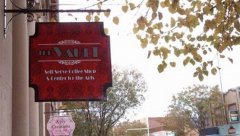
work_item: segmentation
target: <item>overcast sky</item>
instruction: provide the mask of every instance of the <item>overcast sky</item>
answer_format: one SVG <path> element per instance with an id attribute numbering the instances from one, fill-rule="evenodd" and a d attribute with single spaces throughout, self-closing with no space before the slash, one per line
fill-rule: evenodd
<path id="1" fill-rule="evenodd" d="M 158 63 L 159 65 L 159 60 L 157 57 L 148 59 L 147 58 L 148 49 L 143 49 L 139 46 L 140 44 L 132 33 L 131 19 L 124 17 L 127 20 L 121 20 L 120 24 L 117 26 L 112 25 L 110 20 L 104 21 L 105 25 L 110 28 L 111 50 L 112 60 L 112 64 L 115 65 L 126 68 L 129 67 L 138 69 L 142 73 L 145 78 L 149 88 L 146 94 L 146 100 L 143 104 L 138 110 L 138 114 L 134 117 L 137 118 L 163 116 L 166 114 L 167 108 L 171 101 L 172 95 L 176 94 L 186 87 L 191 86 L 194 84 L 200 84 L 212 86 L 219 85 L 223 92 L 226 92 L 228 89 L 233 88 L 240 86 L 240 63 L 239 54 L 240 50 L 239 48 L 228 54 L 230 56 L 234 59 L 234 64 L 232 64 L 228 61 L 220 61 L 221 73 L 215 76 L 210 76 L 206 78 L 203 82 L 199 81 L 197 78 L 193 78 L 194 67 L 188 66 L 190 67 L 177 66 L 177 68 L 172 68 L 168 69 L 163 73 L 158 73 L 157 68 Z M 81 16 L 83 19 L 85 16 L 78 15 L 68 16 L 64 15 L 61 19 L 69 22 L 73 21 L 77 21 L 81 20 L 75 18 Z M 60 0 L 66 2 L 71 5 L 70 0 Z M 214 61 L 217 62 L 217 57 L 214 53 L 215 57 Z M 72 1 L 76 3 L 76 0 Z"/>

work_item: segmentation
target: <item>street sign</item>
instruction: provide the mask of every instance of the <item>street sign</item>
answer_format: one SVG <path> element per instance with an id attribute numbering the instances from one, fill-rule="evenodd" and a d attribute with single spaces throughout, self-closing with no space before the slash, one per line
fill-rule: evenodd
<path id="1" fill-rule="evenodd" d="M 51 116 L 47 124 L 47 129 L 49 132 L 50 136 L 72 136 L 73 132 L 75 128 L 75 125 L 74 121 L 73 121 L 71 116 Z"/>
<path id="2" fill-rule="evenodd" d="M 230 120 L 229 118 L 230 122 L 235 122 L 239 121 L 239 117 L 237 109 L 235 112 L 235 110 L 233 111 L 229 111 L 229 116 Z"/>
<path id="3" fill-rule="evenodd" d="M 30 37 L 30 48 L 29 52 L 30 66 L 29 68 L 30 72 L 30 87 L 33 87 L 35 91 L 35 101 L 61 101 L 84 100 L 88 101 L 91 100 L 102 100 L 106 99 L 106 89 L 112 86 L 112 81 L 110 51 L 110 40 L 109 36 L 105 35 L 102 22 L 86 22 L 82 23 L 36 23 L 36 34 Z"/>

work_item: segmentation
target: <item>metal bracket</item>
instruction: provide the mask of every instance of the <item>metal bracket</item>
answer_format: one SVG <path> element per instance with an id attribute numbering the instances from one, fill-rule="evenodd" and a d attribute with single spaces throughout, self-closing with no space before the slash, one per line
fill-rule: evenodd
<path id="1" fill-rule="evenodd" d="M 13 19 L 15 17 L 19 15 L 20 14 L 28 14 L 32 15 L 34 13 L 52 13 L 69 12 L 87 12 L 91 13 L 96 12 L 110 12 L 110 9 L 104 10 L 97 10 L 93 9 L 85 10 L 81 9 L 67 10 L 51 9 L 35 9 L 29 8 L 25 9 L 21 8 L 15 4 L 10 0 L 13 6 L 17 8 L 18 9 L 7 9 L 7 5 L 6 0 L 4 0 L 4 31 L 3 29 L 4 33 L 4 37 L 6 38 L 7 30 L 9 24 Z M 13 15 L 9 21 L 7 21 L 7 13 L 15 13 L 17 14 Z"/>

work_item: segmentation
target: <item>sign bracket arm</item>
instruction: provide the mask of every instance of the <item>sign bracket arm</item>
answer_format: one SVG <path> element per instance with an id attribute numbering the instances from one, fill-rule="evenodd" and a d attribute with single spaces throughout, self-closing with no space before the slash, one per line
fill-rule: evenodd
<path id="1" fill-rule="evenodd" d="M 4 0 L 4 36 L 6 39 L 7 29 L 9 24 L 13 19 L 15 17 L 21 14 L 31 14 L 31 15 L 35 13 L 60 13 L 67 12 L 74 13 L 72 12 L 76 13 L 76 12 L 78 13 L 87 12 L 91 13 L 96 12 L 110 12 L 110 9 L 103 10 L 99 9 L 100 10 L 96 9 L 70 9 L 66 10 L 58 9 L 37 9 L 25 8 L 21 8 L 15 4 L 10 0 L 13 6 L 17 8 L 18 9 L 7 9 L 7 5 L 6 0 Z M 14 13 L 16 14 L 12 16 L 8 22 L 7 19 L 7 14 L 11 13 L 9 14 Z"/>

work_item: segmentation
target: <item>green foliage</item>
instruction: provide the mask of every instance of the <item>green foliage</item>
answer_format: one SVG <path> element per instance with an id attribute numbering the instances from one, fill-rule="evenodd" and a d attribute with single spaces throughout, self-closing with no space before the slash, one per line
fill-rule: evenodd
<path id="1" fill-rule="evenodd" d="M 74 135 L 79 136 L 79 135 L 90 136 L 109 136 L 113 127 L 120 119 L 124 118 L 128 111 L 133 109 L 140 105 L 144 100 L 144 93 L 146 92 L 147 88 L 146 84 L 142 76 L 139 72 L 134 69 L 130 69 L 122 70 L 116 67 L 114 67 L 112 72 L 113 76 L 112 75 L 113 81 L 113 87 L 107 90 L 107 101 L 89 101 L 88 104 L 80 104 L 77 102 L 66 103 L 68 109 L 74 109 L 75 113 L 73 113 L 74 120 L 76 124 L 76 129 L 75 127 Z"/>
<path id="2" fill-rule="evenodd" d="M 217 63 L 207 57 L 207 55 L 216 53 L 217 52 L 221 53 L 226 50 L 232 50 L 233 46 L 240 45 L 240 22 L 239 18 L 240 6 L 240 2 L 232 0 L 188 0 L 183 1 L 177 0 L 144 0 L 139 1 L 129 0 L 122 1 L 110 0 L 104 0 L 97 3 L 99 8 L 103 7 L 105 3 L 112 2 L 120 5 L 119 8 L 125 14 L 134 14 L 135 23 L 133 25 L 133 32 L 139 41 L 142 48 L 150 48 L 150 50 L 154 56 L 159 56 L 160 61 L 165 63 L 159 64 L 158 69 L 160 73 L 170 66 L 177 64 L 177 62 L 173 62 L 173 60 L 182 60 L 182 64 L 186 67 L 189 62 L 196 68 L 196 72 L 192 74 L 201 81 L 210 74 L 214 75 L 218 72 Z M 118 25 L 123 17 L 121 18 L 117 12 L 118 16 L 112 15 L 107 17 L 112 18 L 113 24 Z M 165 49 L 161 54 L 159 50 L 163 47 L 163 44 Z M 231 58 L 227 58 L 231 63 L 233 62 Z M 158 47 L 152 50 L 151 46 Z M 86 18 L 90 21 L 90 16 Z M 207 75 L 205 71 L 209 71 Z M 199 66 L 201 70 L 199 71 Z"/>
<path id="3" fill-rule="evenodd" d="M 224 105 L 222 101 L 222 94 L 217 86 L 211 88 L 207 86 L 199 85 L 193 85 L 195 86 L 186 88 L 181 92 L 172 98 L 172 103 L 169 107 L 169 112 L 167 116 L 168 120 L 167 125 L 168 129 L 175 131 L 178 135 L 185 135 L 185 133 L 188 133 L 188 130 L 199 130 L 205 128 L 209 125 L 207 122 L 211 122 L 214 125 L 220 125 L 220 124 L 225 122 L 224 109 Z"/>

